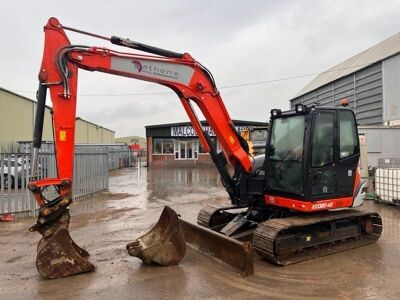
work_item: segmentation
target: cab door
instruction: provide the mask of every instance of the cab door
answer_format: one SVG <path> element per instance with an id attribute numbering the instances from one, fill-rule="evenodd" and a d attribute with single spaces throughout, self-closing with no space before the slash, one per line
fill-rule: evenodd
<path id="1" fill-rule="evenodd" d="M 339 131 L 338 138 L 339 152 L 337 165 L 338 171 L 338 188 L 337 197 L 346 197 L 353 196 L 354 183 L 360 155 L 359 143 L 356 119 L 354 113 L 349 110 L 337 110 L 338 118 L 338 127 Z"/>
<path id="2" fill-rule="evenodd" d="M 334 197 L 336 191 L 337 174 L 337 170 L 335 162 L 335 156 L 336 148 L 335 144 L 336 128 L 336 112 L 333 110 L 317 110 L 313 115 L 313 123 L 309 148 L 309 153 L 310 153 L 308 161 L 309 167 L 308 188 L 309 200 L 328 199 Z"/>

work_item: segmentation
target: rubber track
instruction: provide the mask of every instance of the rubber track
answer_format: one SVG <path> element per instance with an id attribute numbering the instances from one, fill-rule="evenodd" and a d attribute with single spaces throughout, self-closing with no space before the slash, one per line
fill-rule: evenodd
<path id="1" fill-rule="evenodd" d="M 198 225 L 208 228 L 212 227 L 215 224 L 210 224 L 212 216 L 219 211 L 224 210 L 230 209 L 237 208 L 236 206 L 231 206 L 230 207 L 228 203 L 221 203 L 217 204 L 209 204 L 202 208 L 198 214 L 197 221 Z"/>
<path id="2" fill-rule="evenodd" d="M 379 239 L 382 231 L 382 221 L 379 215 L 374 212 L 368 212 L 357 210 L 345 210 L 343 211 L 326 212 L 310 215 L 305 215 L 285 218 L 283 219 L 272 219 L 259 224 L 253 235 L 253 246 L 257 253 L 267 260 L 279 265 L 286 265 L 293 264 L 312 259 L 344 251 L 374 243 Z M 342 219 L 363 218 L 368 217 L 373 221 L 373 229 L 372 233 L 363 235 L 356 239 L 353 238 L 325 244 L 304 249 L 288 256 L 282 257 L 276 256 L 274 249 L 276 239 L 281 232 L 297 227 L 312 225 L 321 222 L 329 222 Z"/>

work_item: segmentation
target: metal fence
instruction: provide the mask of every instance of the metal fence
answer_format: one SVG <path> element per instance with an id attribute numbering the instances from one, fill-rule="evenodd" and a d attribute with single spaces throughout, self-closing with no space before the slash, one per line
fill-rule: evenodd
<path id="1" fill-rule="evenodd" d="M 30 180 L 31 158 L 31 154 L 11 153 L 2 153 L 0 156 L 0 214 L 10 213 L 15 215 L 16 217 L 35 216 L 38 207 L 31 192 L 28 190 L 27 186 Z M 108 153 L 75 153 L 73 183 L 73 197 L 75 202 L 91 196 L 98 192 L 108 189 Z M 56 169 L 55 157 L 53 153 L 40 153 L 38 161 L 38 179 L 49 178 L 53 178 L 57 176 Z M 55 192 L 50 189 L 45 196 L 51 197 Z"/>
<path id="2" fill-rule="evenodd" d="M 395 168 L 400 169 L 400 158 L 379 158 L 378 161 L 378 168 Z"/>
<path id="3" fill-rule="evenodd" d="M 107 160 L 108 170 L 112 170 L 131 166 L 135 163 L 131 159 L 131 155 L 132 153 L 128 145 L 123 143 L 116 143 L 112 144 L 75 144 L 75 153 L 83 154 L 84 153 L 89 153 L 91 154 L 96 153 L 107 154 Z M 24 153 L 31 153 L 32 149 L 32 142 L 28 141 L 27 142 L 19 141 L 19 152 Z M 53 142 L 43 142 L 39 153 L 54 153 L 54 146 Z"/>

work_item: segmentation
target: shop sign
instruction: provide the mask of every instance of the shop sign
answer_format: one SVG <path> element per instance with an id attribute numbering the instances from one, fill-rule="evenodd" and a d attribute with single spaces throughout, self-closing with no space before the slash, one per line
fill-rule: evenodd
<path id="1" fill-rule="evenodd" d="M 195 129 L 191 126 L 179 126 L 175 127 L 171 127 L 171 136 L 176 137 L 193 137 L 197 136 Z M 213 130 L 210 126 L 202 126 L 203 130 L 210 136 L 215 136 L 215 134 Z M 242 130 L 246 130 L 249 128 L 245 126 L 235 126 L 236 131 L 240 133 Z"/>
<path id="2" fill-rule="evenodd" d="M 390 120 L 389 122 L 389 126 L 400 126 L 400 120 Z"/>

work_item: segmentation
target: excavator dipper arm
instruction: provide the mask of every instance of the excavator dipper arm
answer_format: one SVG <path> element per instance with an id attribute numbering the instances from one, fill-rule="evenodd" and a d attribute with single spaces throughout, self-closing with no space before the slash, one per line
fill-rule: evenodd
<path id="1" fill-rule="evenodd" d="M 222 181 L 234 205 L 238 200 L 237 179 L 227 171 L 227 160 L 242 172 L 250 172 L 252 168 L 245 143 L 235 129 L 223 102 L 210 72 L 187 53 L 181 54 L 116 37 L 107 38 L 62 26 L 56 18 L 50 18 L 44 28 L 45 42 L 42 62 L 39 74 L 38 106 L 35 123 L 33 146 L 34 152 L 32 161 L 33 181 L 28 185 L 40 207 L 37 223 L 30 230 L 39 231 L 48 242 L 41 245 L 53 245 L 53 247 L 39 247 L 42 251 L 41 255 L 48 258 L 57 255 L 52 252 L 60 238 L 71 239 L 72 250 L 76 249 L 76 260 L 87 257 L 87 252 L 80 248 L 73 242 L 68 233 L 69 215 L 68 208 L 72 201 L 72 184 L 74 152 L 74 144 L 77 92 L 78 72 L 79 67 L 89 71 L 97 71 L 157 83 L 170 88 L 177 94 L 196 131 L 205 150 L 209 152 L 221 175 Z M 35 173 L 43 126 L 45 100 L 47 89 L 50 90 L 52 105 L 54 138 L 56 155 L 57 177 L 35 180 Z M 64 30 L 70 30 L 109 40 L 111 43 L 145 52 L 149 52 L 156 55 L 146 55 L 120 52 L 109 49 L 71 44 Z M 37 260 L 38 269 L 40 273 L 49 278 L 57 278 L 95 269 L 90 263 L 83 269 L 75 269 L 67 264 L 70 257 L 63 260 L 57 258 L 45 263 Z M 224 153 L 217 153 L 216 148 L 209 137 L 203 130 L 192 105 L 193 101 L 197 105 L 215 133 Z M 54 199 L 46 199 L 43 192 L 46 188 L 54 186 L 59 195 Z M 68 269 L 63 275 L 53 270 Z M 57 262 L 64 265 L 56 269 Z"/>
<path id="2" fill-rule="evenodd" d="M 97 71 L 157 83 L 171 88 L 179 97 L 206 151 L 210 153 L 220 172 L 225 185 L 231 198 L 235 198 L 232 180 L 224 165 L 222 155 L 217 154 L 212 143 L 202 129 L 191 102 L 197 105 L 213 130 L 226 156 L 232 165 L 239 165 L 246 172 L 250 172 L 252 167 L 250 160 L 241 140 L 235 129 L 210 73 L 207 69 L 197 62 L 188 53 L 180 54 L 114 37 L 110 39 L 116 44 L 130 46 L 138 44 L 135 48 L 141 50 L 141 45 L 145 50 L 176 57 L 164 57 L 117 52 L 113 50 L 102 48 L 71 45 L 61 24 L 55 18 L 51 18 L 44 28 L 45 34 L 45 48 L 41 67 L 39 75 L 40 87 L 38 94 L 38 100 L 43 107 L 47 87 L 50 91 L 53 108 L 53 119 L 58 177 L 32 182 L 30 186 L 40 207 L 46 207 L 46 201 L 42 196 L 39 190 L 49 185 L 56 185 L 61 198 L 71 198 L 71 192 L 73 168 L 73 162 L 78 70 L 80 68 L 90 71 Z M 40 148 L 42 118 L 38 118 L 35 130 L 34 148 Z M 45 213 L 49 214 L 58 209 L 58 205 L 51 208 L 47 207 Z M 69 205 L 70 200 L 65 200 L 64 204 Z"/>

